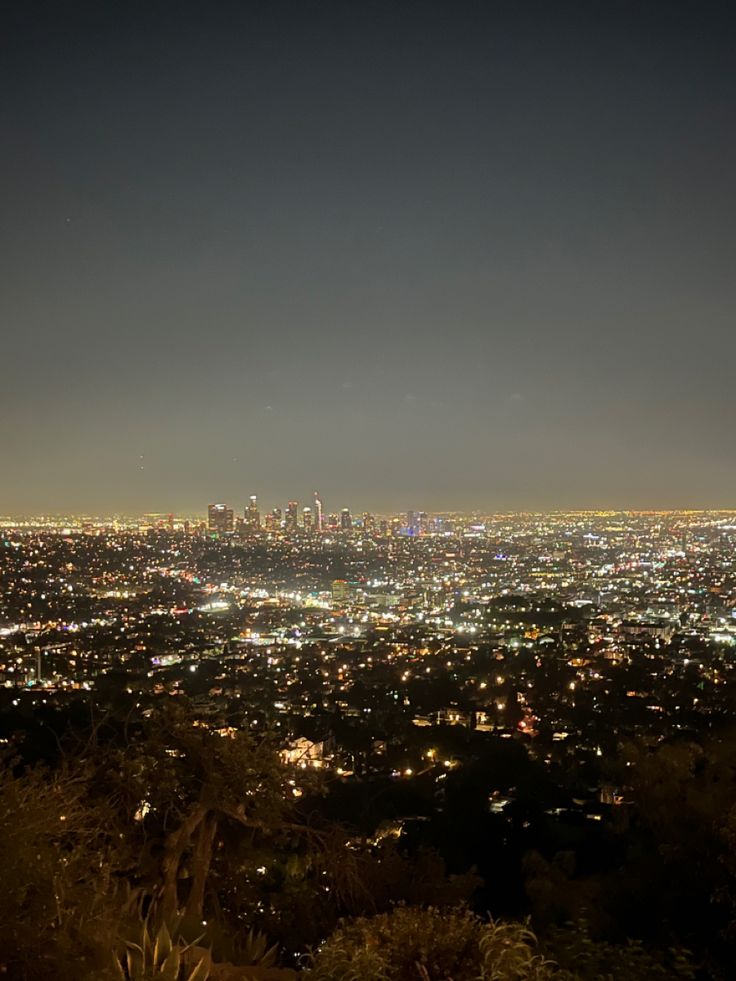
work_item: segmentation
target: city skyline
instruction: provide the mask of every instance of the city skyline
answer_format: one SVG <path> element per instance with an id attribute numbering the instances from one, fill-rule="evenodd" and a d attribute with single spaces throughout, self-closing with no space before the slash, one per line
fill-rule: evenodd
<path id="1" fill-rule="evenodd" d="M 356 521 L 366 514 L 376 518 L 396 518 L 410 513 L 423 514 L 433 517 L 452 517 L 468 519 L 531 516 L 600 515 L 719 515 L 736 514 L 736 507 L 701 507 L 695 506 L 673 507 L 613 507 L 527 508 L 429 508 L 420 506 L 383 509 L 375 507 L 354 507 L 347 505 L 325 511 L 325 518 L 338 516 L 347 510 Z M 0 523 L 31 522 L 38 520 L 60 521 L 64 519 L 79 521 L 87 519 L 103 523 L 118 520 L 132 522 L 155 518 L 164 521 L 172 518 L 178 522 L 196 520 L 207 523 L 208 508 L 214 505 L 224 507 L 232 511 L 234 520 L 248 516 L 248 495 L 244 503 L 216 501 L 189 509 L 168 509 L 131 511 L 103 510 L 49 510 L 8 512 L 0 514 Z M 261 518 L 276 511 L 281 511 L 281 521 L 285 521 L 286 511 L 281 498 L 267 502 L 264 511 L 259 511 Z M 304 512 L 311 511 L 311 520 L 315 521 L 314 508 L 295 501 L 299 505 L 298 526 L 303 527 Z"/>

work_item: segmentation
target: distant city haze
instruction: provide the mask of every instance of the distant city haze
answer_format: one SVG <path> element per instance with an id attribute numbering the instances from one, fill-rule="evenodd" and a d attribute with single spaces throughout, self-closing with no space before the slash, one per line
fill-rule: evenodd
<path id="1" fill-rule="evenodd" d="M 735 15 L 730 5 L 682 3 L 273 3 L 17 4 L 5 14 L 0 46 L 3 217 L 0 223 L 0 513 L 205 513 L 209 503 L 223 501 L 241 513 L 252 493 L 266 506 L 307 505 L 318 487 L 327 511 L 463 510 L 720 507 L 735 506 L 736 138 Z"/>

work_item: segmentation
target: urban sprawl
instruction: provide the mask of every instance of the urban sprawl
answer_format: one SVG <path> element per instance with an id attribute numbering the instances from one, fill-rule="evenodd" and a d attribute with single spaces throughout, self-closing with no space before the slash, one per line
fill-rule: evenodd
<path id="1" fill-rule="evenodd" d="M 416 781 L 433 788 L 432 807 L 441 807 L 443 780 L 473 759 L 483 739 L 520 742 L 554 785 L 556 774 L 576 773 L 576 782 L 548 797 L 547 817 L 562 821 L 601 821 L 623 798 L 603 763 L 627 737 L 657 741 L 691 730 L 700 732 L 733 715 L 736 630 L 736 514 L 728 512 L 598 512 L 480 515 L 409 513 L 385 517 L 325 512 L 319 495 L 301 512 L 295 501 L 262 516 L 254 496 L 239 516 L 224 504 L 210 504 L 206 519 L 151 514 L 140 519 L 4 518 L 0 527 L 0 696 L 5 717 L 62 707 L 79 699 L 141 708 L 171 696 L 186 698 L 208 726 L 223 731 L 242 728 L 276 733 L 286 759 L 343 781 Z M 495 814 L 512 813 L 519 790 L 513 772 L 489 790 L 487 806 Z M 407 813 L 393 832 L 425 815 Z"/>

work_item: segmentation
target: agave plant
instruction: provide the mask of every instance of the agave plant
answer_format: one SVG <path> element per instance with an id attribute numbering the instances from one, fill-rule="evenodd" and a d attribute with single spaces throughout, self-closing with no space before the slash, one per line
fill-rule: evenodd
<path id="1" fill-rule="evenodd" d="M 206 981 L 210 973 L 210 955 L 203 955 L 193 967 L 187 962 L 186 954 L 195 944 L 183 944 L 180 939 L 171 939 L 177 935 L 176 927 L 170 930 L 165 921 L 154 935 L 150 922 L 147 920 L 142 923 L 140 942 L 127 941 L 123 950 L 115 954 L 114 963 L 121 981 Z"/>
<path id="2" fill-rule="evenodd" d="M 251 928 L 240 944 L 239 959 L 243 965 L 252 966 L 264 969 L 273 967 L 277 961 L 278 949 L 278 943 L 269 947 L 266 936 L 261 932 Z"/>

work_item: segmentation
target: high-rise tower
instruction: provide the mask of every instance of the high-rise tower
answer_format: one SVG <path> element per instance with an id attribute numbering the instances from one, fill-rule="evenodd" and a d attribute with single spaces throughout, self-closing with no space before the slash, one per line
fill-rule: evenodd
<path id="1" fill-rule="evenodd" d="M 208 531 L 212 533 L 221 534 L 231 533 L 234 528 L 234 516 L 232 508 L 228 508 L 225 504 L 218 503 L 208 505 Z"/>
<path id="2" fill-rule="evenodd" d="M 247 531 L 251 534 L 257 532 L 260 528 L 260 515 L 258 507 L 256 495 L 251 495 L 248 506 L 245 510 L 245 526 Z"/>
<path id="3" fill-rule="evenodd" d="M 287 507 L 285 519 L 285 531 L 289 534 L 296 534 L 298 527 L 298 502 L 294 501 L 289 501 Z"/>

